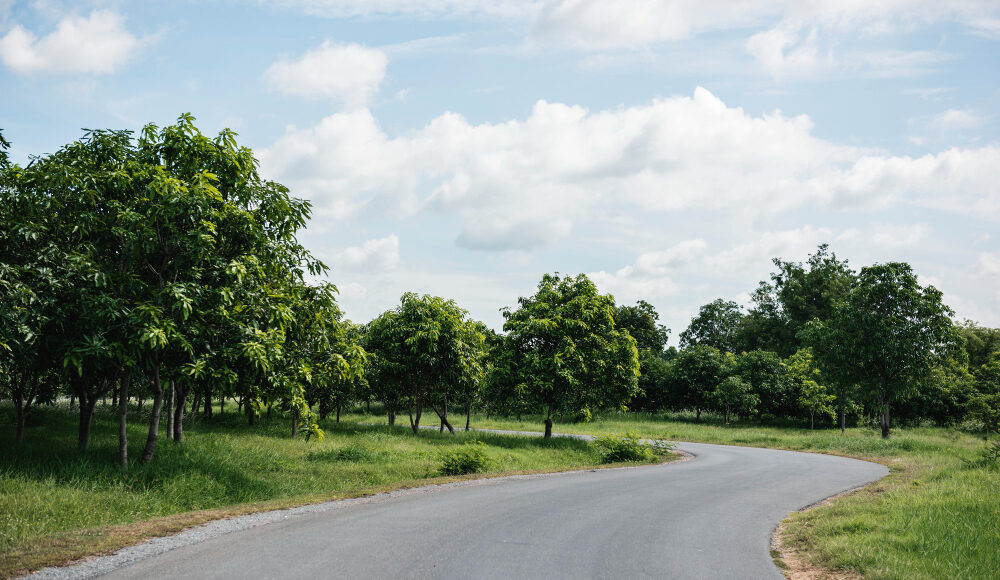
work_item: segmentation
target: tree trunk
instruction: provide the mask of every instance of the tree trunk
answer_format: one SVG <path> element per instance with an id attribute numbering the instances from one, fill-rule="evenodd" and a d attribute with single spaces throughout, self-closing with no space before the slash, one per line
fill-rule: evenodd
<path id="1" fill-rule="evenodd" d="M 186 385 L 180 389 L 174 413 L 173 430 L 173 438 L 176 443 L 183 443 L 183 422 L 185 415 L 186 399 L 191 386 Z"/>
<path id="2" fill-rule="evenodd" d="M 26 416 L 30 402 L 27 406 L 25 403 L 25 399 L 22 392 L 17 395 L 15 399 L 15 404 L 17 413 L 16 422 L 16 427 L 15 440 L 17 445 L 21 445 L 23 442 L 23 438 L 26 420 Z"/>
<path id="3" fill-rule="evenodd" d="M 153 385 L 153 402 L 150 417 L 150 424 L 145 447 L 140 462 L 147 465 L 152 459 L 155 449 L 158 437 L 159 422 L 163 404 L 164 392 L 160 377 L 158 358 L 154 362 L 152 371 Z"/>
<path id="4" fill-rule="evenodd" d="M 366 414 L 370 414 L 371 412 L 371 401 L 372 400 L 368 399 L 366 401 Z"/>
<path id="5" fill-rule="evenodd" d="M 224 393 L 220 395 L 219 406 L 219 413 L 220 417 L 224 414 L 225 400 L 225 395 Z"/>
<path id="6" fill-rule="evenodd" d="M 254 405 L 248 401 L 244 401 L 243 405 L 247 413 L 248 419 L 248 425 L 254 426 L 256 422 L 256 414 Z"/>
<path id="7" fill-rule="evenodd" d="M 173 438 L 174 432 L 175 411 L 176 399 L 176 389 L 175 380 L 171 378 L 168 383 L 167 406 L 167 434 L 168 438 Z"/>
<path id="8" fill-rule="evenodd" d="M 881 419 L 881 423 L 882 439 L 888 439 L 890 435 L 890 416 L 889 403 L 886 401 L 884 404 L 882 417 Z"/>
<path id="9" fill-rule="evenodd" d="M 472 405 L 469 401 L 466 406 L 466 420 L 465 431 L 469 431 L 471 422 L 471 411 Z"/>
<path id="10" fill-rule="evenodd" d="M 811 430 L 814 430 L 814 418 L 815 410 L 811 408 L 810 413 L 810 420 Z"/>
<path id="11" fill-rule="evenodd" d="M 544 438 L 552 438 L 552 430 L 553 422 L 551 418 L 547 418 L 544 423 L 545 425 Z"/>
<path id="12" fill-rule="evenodd" d="M 97 399 L 93 397 L 82 388 L 80 392 L 79 411 L 78 446 L 81 451 L 86 451 L 89 447 L 93 415 Z"/>
<path id="13" fill-rule="evenodd" d="M 396 413 L 393 411 L 389 411 L 388 414 L 388 422 L 390 426 L 394 426 L 395 425 L 396 417 Z"/>
<path id="14" fill-rule="evenodd" d="M 423 400 L 418 399 L 416 406 L 416 413 L 415 418 L 411 409 L 410 419 L 412 432 L 416 436 L 419 432 L 419 425 L 422 413 L 423 408 Z"/>
<path id="15" fill-rule="evenodd" d="M 75 394 L 71 393 L 70 397 L 70 401 L 69 408 L 72 412 L 75 406 Z"/>
<path id="16" fill-rule="evenodd" d="M 298 417 L 298 411 L 296 408 L 292 413 L 292 438 L 295 438 L 297 435 L 299 426 Z"/>
<path id="17" fill-rule="evenodd" d="M 340 421 L 342 406 L 339 402 L 337 405 L 336 412 L 336 423 L 339 423 Z"/>
<path id="18" fill-rule="evenodd" d="M 846 403 L 841 403 L 841 434 L 844 435 L 846 430 Z"/>
<path id="19" fill-rule="evenodd" d="M 453 427 L 448 420 L 446 412 L 443 414 L 439 412 L 435 406 L 431 406 L 432 410 L 439 416 L 441 423 L 441 427 L 439 432 L 443 432 L 444 428 L 447 427 L 450 433 L 454 435 L 455 431 Z"/>
<path id="20" fill-rule="evenodd" d="M 700 419 L 702 411 L 700 408 L 696 408 L 696 422 L 700 422 Z"/>
<path id="21" fill-rule="evenodd" d="M 128 393 L 131 380 L 131 373 L 126 373 L 121 379 L 118 401 L 119 407 L 119 463 L 122 468 L 128 468 L 127 429 Z"/>

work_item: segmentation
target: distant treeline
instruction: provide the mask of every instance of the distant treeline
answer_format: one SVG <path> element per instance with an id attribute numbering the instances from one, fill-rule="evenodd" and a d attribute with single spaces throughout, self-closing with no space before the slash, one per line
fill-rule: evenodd
<path id="1" fill-rule="evenodd" d="M 907 263 L 874 264 L 855 272 L 824 245 L 803 264 L 774 259 L 776 271 L 756 289 L 750 309 L 720 299 L 705 305 L 680 336 L 680 349 L 666 347 L 669 334 L 648 302 L 619 306 L 584 276 L 544 275 L 535 294 L 504 310 L 503 333 L 493 332 L 451 300 L 407 292 L 397 306 L 362 326 L 345 320 L 335 300 L 336 287 L 306 281 L 327 271 L 296 239 L 310 215 L 310 204 L 258 175 L 256 158 L 227 131 L 208 139 L 186 114 L 169 127 L 146 126 L 137 136 L 127 131 L 88 131 L 83 138 L 23 167 L 10 163 L 0 134 L 0 395 L 14 404 L 15 441 L 21 441 L 31 409 L 67 398 L 79 412 L 78 446 L 87 449 L 96 401 L 109 397 L 120 411 L 120 463 L 128 464 L 126 430 L 129 411 L 148 403 L 150 420 L 142 461 L 152 460 L 165 407 L 169 438 L 181 443 L 186 414 L 201 413 L 207 418 L 232 399 L 251 424 L 276 410 L 290 419 L 292 435 L 323 436 L 316 420 L 359 402 L 381 402 L 392 424 L 403 413 L 416 434 L 425 410 L 453 431 L 448 408 L 462 408 L 467 429 L 474 409 L 502 415 L 542 414 L 548 436 L 555 420 L 588 420 L 596 410 L 685 410 L 759 422 L 844 423 L 866 417 L 878 419 L 887 437 L 891 418 L 945 424 L 971 419 L 994 430 L 1000 400 L 1000 330 L 955 323 L 938 290 L 920 285 Z"/>

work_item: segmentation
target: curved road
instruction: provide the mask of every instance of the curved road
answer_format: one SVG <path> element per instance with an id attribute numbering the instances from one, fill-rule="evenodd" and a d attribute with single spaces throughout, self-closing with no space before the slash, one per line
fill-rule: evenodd
<path id="1" fill-rule="evenodd" d="M 775 526 L 789 513 L 840 492 L 877 480 L 887 474 L 885 466 L 841 457 L 745 447 L 682 443 L 679 448 L 696 456 L 692 461 L 644 467 L 567 473 L 549 477 L 498 479 L 479 484 L 377 497 L 367 501 L 334 502 L 321 509 L 215 537 L 145 558 L 110 572 L 109 578 L 670 578 L 736 579 L 783 578 L 769 555 L 769 538 Z M 107 570 L 91 567 L 90 574 Z"/>

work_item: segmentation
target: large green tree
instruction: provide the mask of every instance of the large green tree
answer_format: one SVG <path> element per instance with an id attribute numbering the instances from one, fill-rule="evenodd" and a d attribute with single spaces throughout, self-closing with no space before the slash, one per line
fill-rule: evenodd
<path id="1" fill-rule="evenodd" d="M 826 372 L 836 374 L 837 380 L 850 384 L 857 384 L 876 406 L 881 417 L 882 436 L 888 439 L 890 432 L 890 409 L 892 404 L 912 395 L 919 384 L 930 376 L 935 362 L 954 353 L 961 345 L 961 340 L 951 319 L 951 310 L 942 303 L 941 292 L 932 286 L 922 287 L 907 263 L 885 263 L 862 268 L 855 285 L 843 301 L 835 305 L 828 321 L 815 323 L 804 335 Z"/>
<path id="2" fill-rule="evenodd" d="M 475 349 L 481 348 L 482 340 L 478 331 L 472 327 L 466 317 L 467 313 L 453 301 L 434 296 L 405 293 L 397 308 L 378 317 L 367 326 L 365 346 L 373 355 L 372 380 L 390 411 L 390 421 L 400 400 L 408 401 L 411 429 L 417 435 L 424 407 L 429 406 L 439 418 L 443 427 L 454 433 L 454 429 L 447 416 L 449 397 L 455 389 L 462 390 L 464 382 L 477 380 L 475 367 Z"/>
<path id="3" fill-rule="evenodd" d="M 726 353 L 713 346 L 700 344 L 683 349 L 671 363 L 670 383 L 671 387 L 671 407 L 679 410 L 684 409 L 696 411 L 696 420 L 700 420 L 702 412 L 714 407 L 713 391 L 730 373 L 734 361 L 730 353 Z"/>
<path id="4" fill-rule="evenodd" d="M 533 296 L 519 298 L 517 310 L 504 309 L 504 329 L 508 334 L 512 351 L 512 368 L 523 391 L 545 414 L 545 437 L 551 437 L 554 417 L 587 415 L 594 409 L 624 407 L 637 392 L 639 365 L 635 339 L 626 331 L 615 326 L 615 305 L 612 297 L 599 294 L 593 282 L 583 274 L 574 277 L 545 274 Z"/>
<path id="5" fill-rule="evenodd" d="M 725 352 L 736 353 L 740 351 L 740 336 L 744 313 L 742 309 L 736 302 L 718 299 L 701 307 L 689 325 L 680 335 L 680 344 L 682 348 L 697 345 L 703 345 L 710 346 Z"/>

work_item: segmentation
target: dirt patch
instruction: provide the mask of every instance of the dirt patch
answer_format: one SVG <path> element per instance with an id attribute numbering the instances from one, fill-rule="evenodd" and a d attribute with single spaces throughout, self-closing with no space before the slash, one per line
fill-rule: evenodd
<path id="1" fill-rule="evenodd" d="M 771 538 L 771 547 L 770 552 L 775 564 L 788 580 L 860 580 L 864 577 L 853 571 L 830 570 L 813 564 L 807 560 L 804 552 L 790 545 L 786 536 L 786 518 L 776 528 Z M 841 493 L 806 507 L 798 512 L 806 511 L 829 504 L 841 497 L 861 491 L 865 488 L 861 488 Z"/>

